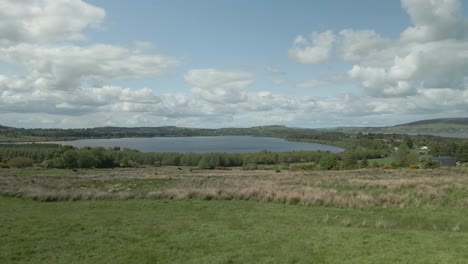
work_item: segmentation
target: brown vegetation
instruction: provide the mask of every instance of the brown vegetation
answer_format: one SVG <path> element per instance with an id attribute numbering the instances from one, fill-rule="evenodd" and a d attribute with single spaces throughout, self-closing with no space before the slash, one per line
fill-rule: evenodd
<path id="1" fill-rule="evenodd" d="M 465 168 L 444 168 L 432 170 L 412 170 L 408 169 L 386 170 L 371 169 L 350 171 L 285 171 L 277 172 L 257 170 L 247 171 L 239 169 L 227 170 L 192 170 L 188 168 L 167 167 L 149 168 L 86 170 L 75 171 L 69 170 L 14 169 L 0 169 L 0 195 L 20 197 L 42 201 L 108 199 L 190 199 L 251 200 L 294 204 L 360 208 L 381 207 L 401 207 L 418 206 L 434 207 L 443 206 L 468 207 L 468 175 Z M 381 223 L 375 224 L 379 226 L 386 226 Z"/>

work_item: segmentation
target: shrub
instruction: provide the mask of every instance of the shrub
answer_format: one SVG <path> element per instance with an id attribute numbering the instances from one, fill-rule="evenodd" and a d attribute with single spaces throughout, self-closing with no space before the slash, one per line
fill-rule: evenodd
<path id="1" fill-rule="evenodd" d="M 250 163 L 245 165 L 241 168 L 244 170 L 254 170 L 258 169 L 258 168 L 257 164 L 253 163 Z"/>
<path id="2" fill-rule="evenodd" d="M 7 164 L 0 162 L 0 168 L 9 168 L 9 166 Z"/>
<path id="3" fill-rule="evenodd" d="M 61 158 L 57 157 L 49 160 L 45 160 L 39 165 L 45 168 L 64 168 L 63 162 Z"/>
<path id="4" fill-rule="evenodd" d="M 441 164 L 439 162 L 435 161 L 434 161 L 431 159 L 425 159 L 423 160 L 422 161 L 422 167 L 427 169 L 436 168 L 440 167 Z"/>
<path id="5" fill-rule="evenodd" d="M 395 167 L 390 164 L 384 164 L 382 167 L 382 169 L 395 169 L 393 168 Z"/>
<path id="6" fill-rule="evenodd" d="M 294 171 L 305 170 L 314 170 L 316 167 L 317 166 L 313 163 L 306 163 L 302 164 L 294 164 L 290 166 L 290 170 Z"/>
<path id="7" fill-rule="evenodd" d="M 7 163 L 7 165 L 10 167 L 20 168 L 31 167 L 33 164 L 33 160 L 29 158 L 25 157 L 17 157 L 10 159 Z"/>
<path id="8" fill-rule="evenodd" d="M 373 161 L 371 165 L 372 168 L 379 168 L 380 166 L 378 162 L 377 161 Z"/>
<path id="9" fill-rule="evenodd" d="M 415 164 L 411 164 L 409 167 L 409 169 L 419 169 L 420 168 L 419 165 Z"/>

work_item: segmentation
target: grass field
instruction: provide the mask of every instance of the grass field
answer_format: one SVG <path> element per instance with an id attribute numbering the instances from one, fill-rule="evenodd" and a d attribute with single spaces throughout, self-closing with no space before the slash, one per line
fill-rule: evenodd
<path id="1" fill-rule="evenodd" d="M 395 209 L 377 209 L 373 210 L 328 208 L 241 201 L 171 201 L 149 200 L 113 201 L 90 201 L 43 203 L 12 198 L 0 198 L 0 238 L 0 258 L 3 263 L 304 263 L 466 263 L 468 256 L 466 249 L 468 234 L 461 228 L 457 230 L 456 220 L 466 223 L 468 216 L 467 210 Z"/>
<path id="2" fill-rule="evenodd" d="M 163 167 L 155 168 L 74 171 L 70 170 L 13 169 L 0 170 L 0 257 L 0 263 L 466 263 L 468 259 L 466 247 L 468 243 L 468 174 L 465 168 L 426 170 L 369 170 L 325 172 L 311 171 L 246 171 L 238 170 L 192 171 L 188 168 Z"/>

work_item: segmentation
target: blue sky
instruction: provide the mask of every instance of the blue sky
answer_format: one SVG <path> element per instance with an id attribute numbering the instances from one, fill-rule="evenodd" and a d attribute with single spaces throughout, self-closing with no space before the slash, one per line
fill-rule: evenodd
<path id="1" fill-rule="evenodd" d="M 275 124 L 300 127 L 373 126 L 391 125 L 427 118 L 466 116 L 468 108 L 468 33 L 467 6 L 458 0 L 346 1 L 245 1 L 202 0 L 198 1 L 170 1 L 78 0 L 64 1 L 48 0 L 26 1 L 0 0 L 0 64 L 0 124 L 21 127 L 155 126 L 172 125 L 191 127 L 244 127 Z"/>
<path id="2" fill-rule="evenodd" d="M 286 73 L 284 78 L 296 82 L 324 75 L 345 72 L 348 66 L 338 61 L 331 62 L 326 65 L 316 65 L 305 67 L 290 60 L 286 51 L 291 45 L 291 41 L 298 35 L 318 31 L 332 30 L 339 31 L 346 28 L 369 29 L 369 22 L 372 21 L 372 28 L 387 36 L 396 37 L 409 22 L 398 1 L 385 1 L 381 3 L 374 1 L 297 1 L 296 5 L 288 1 L 118 1 L 98 1 L 89 2 L 104 8 L 109 16 L 103 24 L 104 32 L 93 30 L 89 32 L 93 40 L 97 42 L 127 45 L 137 40 L 148 41 L 154 44 L 158 51 L 184 58 L 184 64 L 176 70 L 181 76 L 185 71 L 195 68 L 240 69 L 256 72 L 256 81 L 252 88 L 265 89 L 267 85 L 272 89 L 285 89 L 272 86 L 271 77 L 266 75 L 264 68 L 271 66 L 277 67 Z M 189 90 L 190 86 L 181 78 L 161 78 L 141 81 L 141 85 L 150 85 L 156 82 L 161 85 L 159 89 L 166 91 L 176 88 Z M 290 91 L 300 93 L 305 91 Z M 327 91 L 317 91 L 322 94 Z"/>

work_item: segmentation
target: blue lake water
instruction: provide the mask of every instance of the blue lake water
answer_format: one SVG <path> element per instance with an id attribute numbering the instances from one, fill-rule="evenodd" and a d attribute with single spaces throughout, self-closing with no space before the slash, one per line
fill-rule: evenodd
<path id="1" fill-rule="evenodd" d="M 275 152 L 298 151 L 315 151 L 320 150 L 334 152 L 334 153 L 343 151 L 343 149 L 338 147 L 322 144 L 288 141 L 282 139 L 265 137 L 237 136 L 208 136 L 206 137 L 165 137 L 143 138 L 129 138 L 107 139 L 86 139 L 71 141 L 65 141 L 47 142 L 78 147 L 84 147 L 88 146 L 93 147 L 101 146 L 106 148 L 118 146 L 122 148 L 127 148 L 136 149 L 143 152 L 178 152 L 185 153 L 189 152 L 196 153 L 223 152 L 236 153 L 257 152 L 263 150 L 267 150 Z"/>

